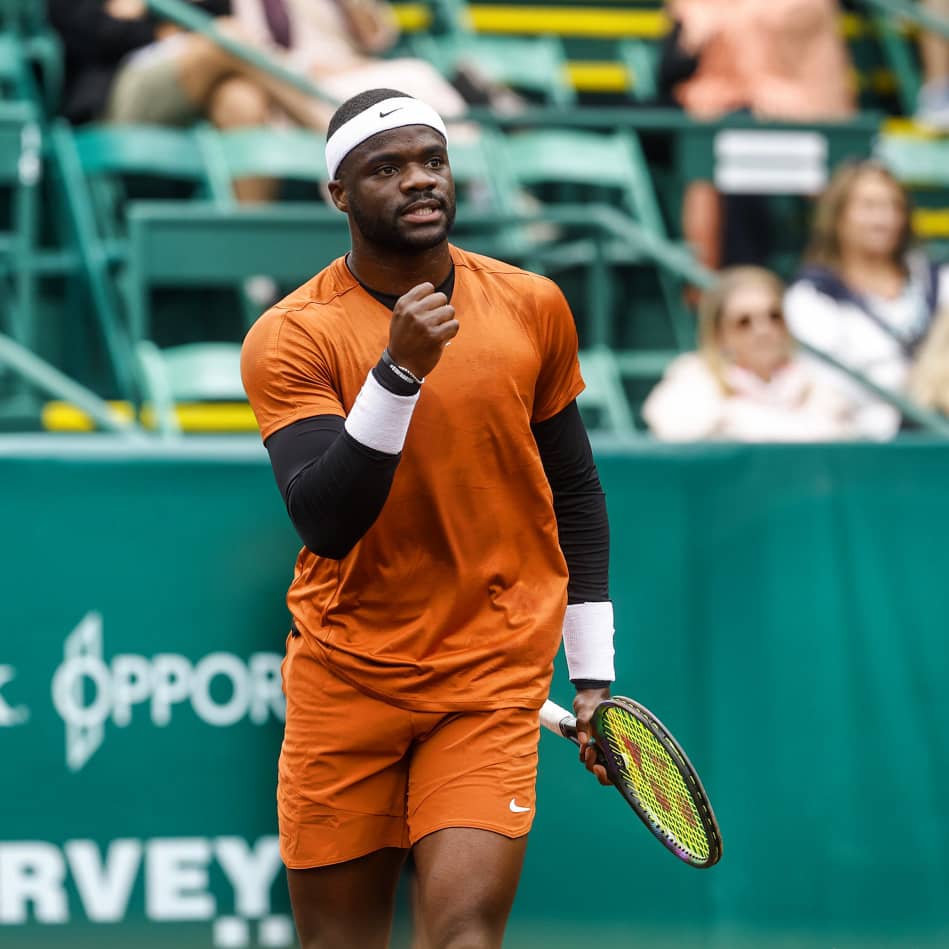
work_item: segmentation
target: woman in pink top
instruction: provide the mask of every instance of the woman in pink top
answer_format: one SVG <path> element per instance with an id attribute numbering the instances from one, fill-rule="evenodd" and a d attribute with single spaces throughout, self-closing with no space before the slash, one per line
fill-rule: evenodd
<path id="1" fill-rule="evenodd" d="M 757 442 L 799 442 L 852 438 L 858 434 L 853 422 L 854 406 L 845 396 L 824 382 L 812 363 L 797 354 L 783 316 L 783 283 L 773 274 L 760 268 L 739 267 L 724 272 L 718 284 L 704 294 L 699 309 L 700 351 L 679 356 L 672 363 L 643 406 L 643 414 L 656 438 L 667 441 L 726 440 Z"/>
<path id="2" fill-rule="evenodd" d="M 681 24 L 680 46 L 699 60 L 694 74 L 674 88 L 674 97 L 695 118 L 712 120 L 745 109 L 761 119 L 804 122 L 846 120 L 856 109 L 848 55 L 838 31 L 839 8 L 834 0 L 668 0 L 669 14 Z M 720 266 L 722 217 L 719 196 L 709 182 L 698 182 L 688 189 L 683 213 L 685 234 L 708 267 Z"/>

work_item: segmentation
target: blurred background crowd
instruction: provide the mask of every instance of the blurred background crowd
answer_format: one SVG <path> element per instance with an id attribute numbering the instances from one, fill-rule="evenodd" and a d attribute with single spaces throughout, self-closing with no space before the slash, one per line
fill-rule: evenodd
<path id="1" fill-rule="evenodd" d="M 943 266 L 949 233 L 949 21 L 949 0 L 838 2 L 834 0 L 642 0 L 608 12 L 596 7 L 537 8 L 447 0 L 391 4 L 383 0 L 153 0 L 4 0 L 3 103 L 11 140 L 6 181 L 8 283 L 3 330 L 19 358 L 0 358 L 3 427 L 88 428 L 104 423 L 45 376 L 28 373 L 20 347 L 75 384 L 107 414 L 170 432 L 251 430 L 236 374 L 235 348 L 256 314 L 340 252 L 346 234 L 323 201 L 322 137 L 335 104 L 366 87 L 391 87 L 425 98 L 449 120 L 460 203 L 458 242 L 550 275 L 562 285 L 576 313 L 588 391 L 583 406 L 593 428 L 670 440 L 727 439 L 755 441 L 889 439 L 904 431 L 938 429 L 949 406 L 949 286 Z M 227 249 L 239 241 L 260 251 L 244 257 Z M 154 244 L 157 216 L 164 222 L 165 244 Z M 45 172 L 23 177 L 25 156 Z M 183 268 L 168 247 L 189 259 Z"/>

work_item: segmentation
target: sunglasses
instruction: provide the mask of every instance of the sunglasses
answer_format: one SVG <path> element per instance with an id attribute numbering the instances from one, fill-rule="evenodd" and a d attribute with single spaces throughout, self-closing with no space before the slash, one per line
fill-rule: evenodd
<path id="1" fill-rule="evenodd" d="M 784 314 L 780 308 L 775 307 L 769 310 L 752 313 L 743 313 L 731 318 L 725 318 L 724 324 L 741 332 L 748 332 L 760 318 L 774 325 L 784 325 Z"/>

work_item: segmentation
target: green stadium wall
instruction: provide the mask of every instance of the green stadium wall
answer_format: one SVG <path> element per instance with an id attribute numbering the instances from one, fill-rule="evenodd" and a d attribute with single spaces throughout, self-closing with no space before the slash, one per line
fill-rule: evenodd
<path id="1" fill-rule="evenodd" d="M 547 734 L 542 739 L 538 814 L 507 943 L 513 949 L 568 949 L 600 943 L 647 947 L 949 946 L 949 708 L 945 686 L 949 663 L 949 446 L 909 442 L 893 446 L 597 448 L 612 521 L 619 688 L 653 708 L 688 749 L 717 808 L 725 842 L 723 862 L 710 872 L 687 869 L 659 847 L 612 791 L 598 788 L 580 769 L 571 746 Z M 283 602 L 297 546 L 261 448 L 224 440 L 180 449 L 128 451 L 107 441 L 0 441 L 0 522 L 3 526 L 0 672 L 0 946 L 13 948 L 130 949 L 287 945 L 290 918 L 275 840 L 274 785 L 283 711 L 277 675 L 288 621 Z M 559 669 L 553 696 L 567 704 L 571 689 Z"/>

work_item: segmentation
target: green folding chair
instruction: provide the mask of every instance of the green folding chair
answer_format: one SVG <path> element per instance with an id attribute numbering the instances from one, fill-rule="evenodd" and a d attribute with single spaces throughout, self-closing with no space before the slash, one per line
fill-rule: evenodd
<path id="1" fill-rule="evenodd" d="M 469 64 L 494 82 L 531 95 L 550 105 L 568 106 L 576 104 L 577 96 L 567 73 L 567 59 L 561 39 L 553 35 L 530 37 L 499 36 L 459 32 L 442 35 L 421 34 L 411 37 L 410 44 L 415 55 L 430 62 L 446 77 L 452 78 L 460 66 Z"/>
<path id="2" fill-rule="evenodd" d="M 9 210 L 5 220 L 0 220 L 0 279 L 9 282 L 12 291 L 9 295 L 6 317 L 6 331 L 19 343 L 28 348 L 34 345 L 32 315 L 35 311 L 38 258 L 39 189 L 42 173 L 42 132 L 34 109 L 27 103 L 0 102 L 0 188 L 9 195 Z"/>
<path id="3" fill-rule="evenodd" d="M 325 137 L 308 130 L 293 127 L 279 128 L 269 126 L 220 131 L 208 125 L 201 125 L 196 130 L 196 138 L 209 173 L 214 200 L 222 204 L 235 204 L 234 182 L 242 178 L 261 177 L 320 185 L 328 180 L 324 152 Z"/>
<path id="4" fill-rule="evenodd" d="M 199 400 L 230 402 L 243 397 L 239 373 L 239 342 L 158 349 L 149 343 L 151 331 L 150 295 L 155 288 L 230 288 L 249 274 L 265 273 L 282 283 L 300 284 L 350 248 L 350 239 L 345 217 L 322 204 L 276 203 L 251 207 L 194 201 L 139 202 L 129 207 L 129 259 L 125 287 L 136 354 L 146 386 L 146 400 L 154 407 L 160 431 L 173 436 L 178 430 L 176 408 L 181 402 Z"/>
<path id="5" fill-rule="evenodd" d="M 0 86 L 8 97 L 25 98 L 44 109 L 47 115 L 54 114 L 60 101 L 63 82 L 63 54 L 60 39 L 45 23 L 44 4 L 37 0 L 0 0 Z M 39 87 L 32 71 L 33 64 L 37 67 L 41 80 Z"/>
<path id="6" fill-rule="evenodd" d="M 628 90 L 633 99 L 639 102 L 653 102 L 658 99 L 658 71 L 660 51 L 656 43 L 642 40 L 624 39 L 618 45 L 619 58 L 625 67 L 629 78 Z"/>
<path id="7" fill-rule="evenodd" d="M 615 435 L 631 437 L 637 434 L 634 418 L 624 388 L 621 370 L 612 351 L 605 347 L 595 347 L 580 353 L 581 372 L 587 387 L 578 399 L 578 405 L 590 429 Z"/>
<path id="8" fill-rule="evenodd" d="M 63 205 L 80 263 L 81 270 L 102 334 L 104 344 L 121 396 L 136 402 L 142 389 L 120 285 L 123 280 L 128 259 L 127 212 L 138 194 L 159 193 L 173 186 L 176 195 L 180 190 L 203 197 L 210 195 L 210 183 L 201 152 L 192 132 L 157 126 L 92 125 L 75 131 L 63 122 L 56 123 L 51 131 L 51 155 L 61 187 Z"/>
<path id="9" fill-rule="evenodd" d="M 538 189 L 542 187 L 549 203 L 552 188 L 554 202 L 573 196 L 583 203 L 604 203 L 623 211 L 648 232 L 666 240 L 668 236 L 647 163 L 638 139 L 631 131 L 603 134 L 574 130 L 546 129 L 508 135 L 503 139 L 504 165 L 516 186 Z M 542 258 L 548 267 L 564 265 L 573 260 L 589 269 L 587 282 L 593 345 L 615 346 L 610 316 L 615 302 L 611 275 L 616 267 L 641 263 L 642 256 L 634 244 L 613 238 L 607 241 L 566 242 L 562 247 L 553 249 Z M 694 341 L 692 325 L 681 299 L 681 281 L 660 267 L 658 279 L 665 309 L 670 318 L 672 335 L 678 348 L 689 348 Z"/>

